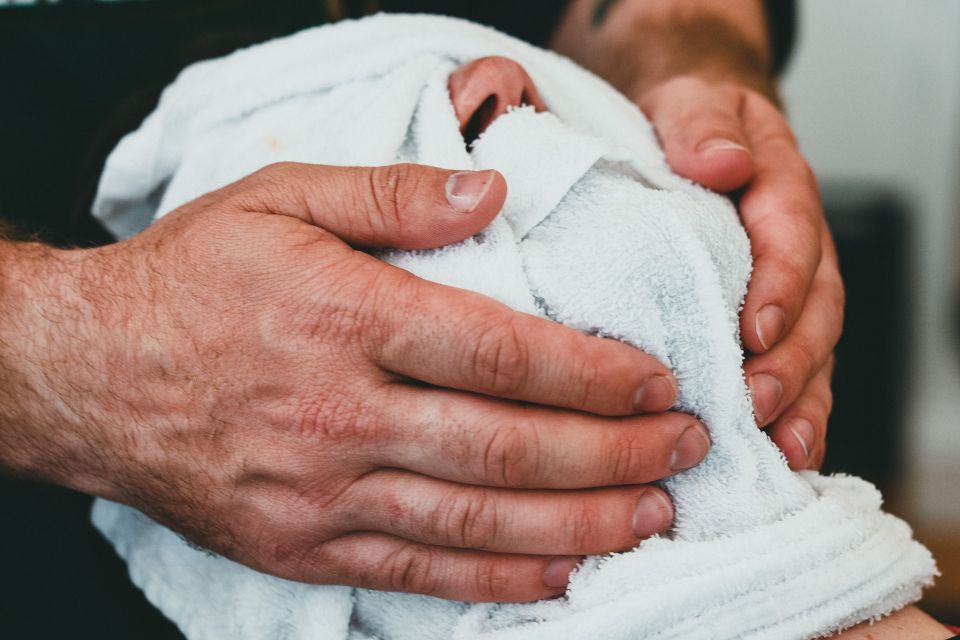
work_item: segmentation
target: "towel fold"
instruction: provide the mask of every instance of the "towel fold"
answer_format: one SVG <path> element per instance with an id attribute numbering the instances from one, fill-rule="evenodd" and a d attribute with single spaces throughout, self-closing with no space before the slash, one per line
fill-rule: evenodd
<path id="1" fill-rule="evenodd" d="M 880 511 L 880 496 L 871 485 L 855 478 L 791 472 L 765 434 L 756 428 L 742 368 L 737 319 L 751 269 L 749 243 L 730 202 L 672 174 L 642 113 L 612 88 L 568 60 L 477 25 L 438 16 L 380 16 L 311 30 L 188 68 L 165 93 L 157 110 L 112 152 L 102 178 L 94 212 L 120 238 L 138 232 L 157 216 L 277 160 L 346 165 L 377 165 L 408 161 L 460 169 L 498 168 L 506 177 L 510 192 L 502 213 L 475 238 L 432 251 L 383 251 L 380 258 L 430 280 L 467 288 L 585 332 L 620 339 L 647 351 L 671 367 L 679 383 L 678 409 L 696 415 L 710 427 L 713 449 L 699 466 L 663 481 L 675 504 L 675 524 L 668 535 L 647 540 L 631 552 L 588 558 L 574 575 L 565 598 L 524 605 L 473 605 L 411 595 L 298 584 L 263 575 L 197 549 L 129 507 L 97 501 L 92 520 L 129 563 L 132 579 L 190 638 L 436 639 L 553 638 L 811 639 L 888 613 L 918 599 L 937 570 L 928 551 L 913 541 L 908 525 Z M 498 118 L 469 150 L 464 145 L 446 88 L 448 76 L 458 65 L 486 55 L 509 56 L 523 65 L 535 83 L 550 113 L 519 107 Z"/>

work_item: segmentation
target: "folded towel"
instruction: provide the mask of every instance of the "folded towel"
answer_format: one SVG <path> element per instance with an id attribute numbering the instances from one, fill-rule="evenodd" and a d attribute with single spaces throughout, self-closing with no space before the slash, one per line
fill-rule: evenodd
<path id="1" fill-rule="evenodd" d="M 131 508 L 98 500 L 93 521 L 128 562 L 133 582 L 191 638 L 441 639 L 496 638 L 800 639 L 817 637 L 890 612 L 918 599 L 936 571 L 931 555 L 912 539 L 908 525 L 880 511 L 880 496 L 871 485 L 855 478 L 790 472 L 778 451 L 755 425 L 742 367 L 737 318 L 751 268 L 749 243 L 730 202 L 672 174 L 642 113 L 609 86 L 567 60 L 480 26 L 436 16 L 380 16 L 307 31 L 191 67 L 165 92 L 157 110 L 112 152 L 102 178 L 94 212 L 121 238 L 143 229 L 153 218 L 276 160 L 348 165 L 375 165 L 409 161 L 460 169 L 495 168 L 505 174 L 510 190 L 502 213 L 478 236 L 436 251 L 384 251 L 380 257 L 425 278 L 481 292 L 511 306 L 587 332 L 626 340 L 670 365 L 679 382 L 678 409 L 700 416 L 712 433 L 713 449 L 700 465 L 663 482 L 675 502 L 676 520 L 670 534 L 645 541 L 631 552 L 588 558 L 572 577 L 566 597 L 530 604 L 473 605 L 411 595 L 298 584 L 266 576 L 195 548 Z M 510 57 L 526 67 L 550 113 L 518 108 L 497 119 L 470 150 L 465 148 L 446 88 L 448 75 L 460 64 L 489 54 Z"/>

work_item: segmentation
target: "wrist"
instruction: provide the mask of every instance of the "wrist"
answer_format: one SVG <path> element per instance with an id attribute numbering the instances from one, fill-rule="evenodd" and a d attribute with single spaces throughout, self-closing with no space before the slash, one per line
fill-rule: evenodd
<path id="1" fill-rule="evenodd" d="M 45 416 L 42 385 L 35 374 L 35 343 L 44 331 L 33 316 L 39 273 L 48 271 L 44 263 L 52 258 L 56 250 L 36 243 L 0 241 L 0 444 L 0 465 L 6 473 L 35 476 L 40 462 L 42 444 L 35 434 L 47 420 Z"/>
<path id="2" fill-rule="evenodd" d="M 764 8 L 760 2 L 717 3 L 700 0 L 686 0 L 682 2 L 662 2 L 647 0 L 620 0 L 614 3 L 583 0 L 577 0 L 554 38 L 555 47 L 606 79 L 635 102 L 653 88 L 679 76 L 693 76 L 712 82 L 727 82 L 748 87 L 777 102 L 776 82 L 772 70 L 772 54 L 767 32 Z M 602 20 L 598 22 L 595 7 L 607 6 Z"/>
<path id="3" fill-rule="evenodd" d="M 0 241 L 0 471 L 102 495 L 111 493 L 100 479 L 102 475 L 91 460 L 104 457 L 94 433 L 96 423 L 76 411 L 75 396 L 84 394 L 83 377 L 76 370 L 84 365 L 71 357 L 77 346 L 70 344 L 81 332 L 87 307 L 77 283 L 81 257 L 87 252 L 55 249 L 38 243 Z"/>
<path id="4" fill-rule="evenodd" d="M 631 77 L 623 90 L 632 97 L 637 97 L 654 87 L 678 76 L 693 76 L 716 82 L 728 82 L 747 86 L 771 98 L 776 95 L 776 82 L 772 72 L 772 58 L 766 40 L 750 35 L 724 16 L 707 11 L 681 13 L 671 20 L 649 20 L 636 24 L 634 32 L 614 43 L 614 47 L 625 53 L 632 51 L 633 55 L 644 62 Z"/>

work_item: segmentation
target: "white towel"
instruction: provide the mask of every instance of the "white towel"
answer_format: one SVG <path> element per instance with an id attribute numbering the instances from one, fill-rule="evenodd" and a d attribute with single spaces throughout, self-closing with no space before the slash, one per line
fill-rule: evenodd
<path id="1" fill-rule="evenodd" d="M 165 93 L 157 110 L 112 152 L 102 178 L 94 212 L 120 237 L 131 235 L 179 205 L 278 160 L 347 165 L 375 165 L 406 161 L 463 169 L 496 168 L 506 176 L 510 191 L 502 214 L 477 237 L 436 251 L 384 252 L 382 258 L 429 279 L 477 291 L 575 328 L 628 341 L 670 365 L 679 382 L 678 409 L 698 415 L 710 428 L 713 448 L 702 464 L 663 482 L 675 501 L 676 523 L 668 535 L 648 540 L 631 552 L 588 558 L 573 576 L 565 598 L 524 605 L 472 605 L 401 594 L 297 584 L 266 576 L 197 549 L 130 508 L 98 500 L 93 521 L 128 562 L 134 583 L 191 638 L 380 638 L 387 640 L 530 638 L 809 639 L 881 616 L 917 600 L 937 570 L 928 551 L 912 540 L 908 525 L 880 511 L 880 496 L 871 485 L 854 478 L 792 473 L 766 435 L 756 428 L 742 370 L 737 317 L 751 269 L 748 241 L 731 203 L 676 176 L 669 170 L 648 122 L 634 106 L 601 80 L 559 56 L 470 23 L 435 16 L 380 16 L 307 31 L 188 68 Z M 498 118 L 469 152 L 464 146 L 446 89 L 448 76 L 458 65 L 487 54 L 514 58 L 530 73 L 550 113 L 520 107 Z"/>

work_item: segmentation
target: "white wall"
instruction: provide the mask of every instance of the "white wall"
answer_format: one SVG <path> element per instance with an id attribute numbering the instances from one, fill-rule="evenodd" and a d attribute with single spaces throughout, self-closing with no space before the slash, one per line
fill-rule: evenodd
<path id="1" fill-rule="evenodd" d="M 901 186 L 913 204 L 916 218 L 916 312 L 917 378 L 910 392 L 908 471 L 909 500 L 921 518 L 960 520 L 960 484 L 944 487 L 945 478 L 960 483 L 960 372 L 954 354 L 960 351 L 956 335 L 951 333 L 950 305 L 956 296 L 960 208 L 960 0 L 808 0 L 801 4 L 800 41 L 783 86 L 786 105 L 804 152 L 821 178 L 866 179 Z"/>

